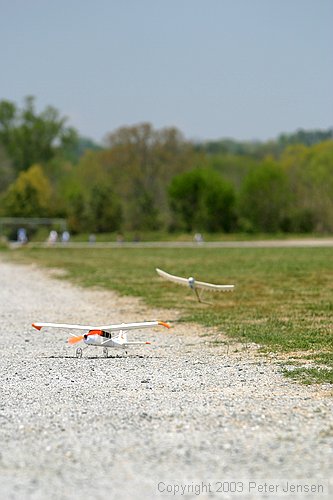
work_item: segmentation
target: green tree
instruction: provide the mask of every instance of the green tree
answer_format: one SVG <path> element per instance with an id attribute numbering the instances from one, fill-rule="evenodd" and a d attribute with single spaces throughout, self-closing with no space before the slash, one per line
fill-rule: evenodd
<path id="1" fill-rule="evenodd" d="M 52 214 L 51 206 L 52 202 L 52 187 L 41 166 L 39 165 L 33 165 L 26 172 L 21 172 L 15 182 L 12 183 L 4 195 L 1 203 L 3 215 L 14 217 L 46 217 Z"/>
<path id="2" fill-rule="evenodd" d="M 196 150 L 203 151 L 209 155 L 229 155 L 238 157 L 247 157 L 259 160 L 262 160 L 269 156 L 278 159 L 287 147 L 294 145 L 304 145 L 309 146 L 326 141 L 333 138 L 333 128 L 325 130 L 317 130 L 307 131 L 300 129 L 293 133 L 289 134 L 280 134 L 277 139 L 264 142 L 256 141 L 238 141 L 231 139 L 223 139 L 219 140 L 202 142 L 195 145 Z"/>
<path id="3" fill-rule="evenodd" d="M 239 191 L 244 180 L 248 173 L 258 166 L 261 162 L 251 157 L 243 155 L 225 154 L 215 154 L 207 156 L 206 165 L 216 171 L 225 179 L 231 182 L 235 189 Z"/>
<path id="4" fill-rule="evenodd" d="M 67 218 L 68 226 L 69 230 L 73 233 L 77 233 L 84 232 L 89 230 L 89 221 L 87 220 L 86 207 L 86 201 L 83 192 L 79 189 L 71 189 L 67 187 L 66 199 L 67 203 Z"/>
<path id="5" fill-rule="evenodd" d="M 68 174 L 67 179 L 63 178 L 61 185 L 61 189 L 67 208 L 69 226 L 72 232 L 80 232 L 84 231 L 97 232 L 110 232 L 120 230 L 123 221 L 122 208 L 119 195 L 116 191 L 112 177 L 104 168 L 100 160 L 99 154 L 89 150 L 82 158 L 78 164 L 74 166 Z"/>
<path id="6" fill-rule="evenodd" d="M 308 147 L 301 145 L 293 146 L 287 149 L 281 159 L 281 163 L 288 177 L 292 192 L 292 212 L 290 215 L 290 222 L 291 230 L 296 231 L 309 231 L 314 230 L 318 232 L 329 232 L 333 231 L 333 141 L 330 140 Z"/>
<path id="7" fill-rule="evenodd" d="M 53 158 L 59 153 L 63 153 L 74 145 L 77 139 L 76 131 L 73 128 L 66 126 L 66 118 L 60 117 L 59 113 L 55 108 L 48 106 L 45 110 L 38 114 L 35 109 L 35 104 L 33 96 L 28 96 L 25 100 L 23 109 L 21 110 L 12 102 L 4 100 L 0 101 L 0 143 L 5 149 L 17 172 L 28 169 L 32 165 L 37 163 L 44 164 Z"/>
<path id="8" fill-rule="evenodd" d="M 10 184 L 14 181 L 15 175 L 14 169 L 12 163 L 8 157 L 2 145 L 0 143 L 0 193 L 6 191 Z"/>
<path id="9" fill-rule="evenodd" d="M 240 192 L 239 201 L 239 212 L 242 229 L 250 229 L 255 231 L 274 232 L 281 230 L 285 219 L 289 211 L 291 194 L 289 188 L 288 177 L 280 165 L 272 161 L 265 161 L 258 167 L 251 171 L 245 179 Z"/>
<path id="10" fill-rule="evenodd" d="M 233 228 L 235 220 L 234 208 L 235 202 L 235 195 L 233 187 L 218 174 L 214 170 L 198 168 L 191 171 L 175 176 L 172 180 L 168 190 L 168 194 L 171 208 L 174 218 L 173 224 L 175 228 L 179 227 L 189 231 L 197 230 L 216 231 L 222 230 L 228 232 Z"/>
<path id="11" fill-rule="evenodd" d="M 95 184 L 89 193 L 85 209 L 86 211 L 88 223 L 88 229 L 93 232 L 112 232 L 117 231 L 121 228 L 122 220 L 122 215 L 121 206 L 118 198 L 112 189 L 112 188 L 104 184 Z"/>
<path id="12" fill-rule="evenodd" d="M 166 191 L 166 187 L 176 174 L 189 170 L 195 163 L 195 158 L 199 156 L 189 142 L 185 141 L 181 133 L 176 128 L 167 128 L 156 131 L 148 122 L 130 127 L 123 127 L 108 136 L 107 143 L 108 149 L 100 154 L 99 158 L 104 168 L 112 178 L 122 202 L 125 229 L 139 230 L 144 229 L 155 229 L 168 226 L 170 222 L 170 214 Z"/>

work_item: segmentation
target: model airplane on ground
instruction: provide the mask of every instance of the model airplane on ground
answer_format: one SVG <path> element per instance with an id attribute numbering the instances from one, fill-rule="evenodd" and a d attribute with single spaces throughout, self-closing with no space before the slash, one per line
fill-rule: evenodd
<path id="1" fill-rule="evenodd" d="M 33 323 L 32 326 L 38 330 L 40 330 L 44 327 L 49 328 L 56 328 L 80 330 L 85 330 L 87 333 L 78 336 L 70 333 L 71 337 L 66 341 L 72 345 L 82 341 L 87 345 L 83 348 L 77 347 L 76 352 L 76 356 L 81 359 L 83 350 L 90 346 L 94 346 L 103 347 L 103 353 L 106 358 L 108 355 L 108 348 L 118 348 L 125 349 L 132 346 L 139 345 L 150 344 L 150 342 L 142 341 L 133 341 L 131 342 L 127 340 L 127 331 L 130 330 L 146 328 L 151 328 L 157 326 L 171 327 L 167 323 L 160 321 L 144 321 L 146 322 L 128 323 L 98 326 L 49 323 Z"/>
<path id="2" fill-rule="evenodd" d="M 218 292 L 221 291 L 225 292 L 227 291 L 231 291 L 234 289 L 234 285 L 218 285 L 195 280 L 193 277 L 185 278 L 172 275 L 158 268 L 156 268 L 157 273 L 163 278 L 179 284 L 187 286 L 194 291 L 196 295 L 199 302 L 202 302 L 199 293 L 198 289 L 203 289 L 205 290 Z"/>

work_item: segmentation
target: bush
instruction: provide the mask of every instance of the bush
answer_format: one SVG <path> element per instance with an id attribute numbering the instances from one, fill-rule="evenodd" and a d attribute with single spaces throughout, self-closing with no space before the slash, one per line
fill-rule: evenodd
<path id="1" fill-rule="evenodd" d="M 221 230 L 227 232 L 232 230 L 235 224 L 235 214 L 234 210 L 235 202 L 235 194 L 232 185 L 223 179 L 219 174 L 212 170 L 200 168 L 175 176 L 172 181 L 168 190 L 168 194 L 170 206 L 173 216 L 173 228 L 184 229 L 187 231 L 192 231 L 196 230 L 213 232 Z"/>

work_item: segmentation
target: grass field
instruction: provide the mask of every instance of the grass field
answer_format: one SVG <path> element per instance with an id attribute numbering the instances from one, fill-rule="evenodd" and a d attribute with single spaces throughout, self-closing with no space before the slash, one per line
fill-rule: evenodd
<path id="1" fill-rule="evenodd" d="M 204 325 L 212 326 L 232 337 L 247 342 L 255 342 L 261 345 L 264 351 L 276 352 L 285 366 L 286 375 L 308 383 L 316 381 L 333 383 L 333 267 L 332 248 L 231 248 L 227 249 L 211 248 L 140 248 L 96 249 L 92 248 L 82 249 L 35 249 L 24 248 L 10 252 L 10 259 L 33 261 L 40 265 L 65 269 L 67 278 L 82 286 L 99 286 L 111 289 L 123 294 L 142 297 L 147 304 L 167 309 L 166 318 L 172 321 L 172 309 L 181 311 L 181 321 L 198 322 Z M 162 280 L 154 271 L 157 266 L 171 273 L 217 283 L 236 284 L 235 292 L 218 294 L 207 293 L 204 298 L 210 305 L 198 303 L 190 290 Z"/>

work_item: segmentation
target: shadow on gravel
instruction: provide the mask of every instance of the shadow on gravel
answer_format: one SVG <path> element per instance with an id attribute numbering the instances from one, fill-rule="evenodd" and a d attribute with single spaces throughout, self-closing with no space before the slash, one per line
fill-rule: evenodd
<path id="1" fill-rule="evenodd" d="M 146 359 L 162 359 L 162 356 L 140 355 L 110 355 L 106 357 L 99 355 L 86 355 L 78 359 L 75 355 L 69 356 L 71 355 L 64 355 L 60 354 L 58 355 L 54 355 L 46 356 L 48 355 L 40 356 L 38 358 L 47 359 L 74 359 L 79 361 L 90 360 L 94 359 L 102 361 L 107 361 L 113 359 L 137 359 L 141 358 Z"/>

